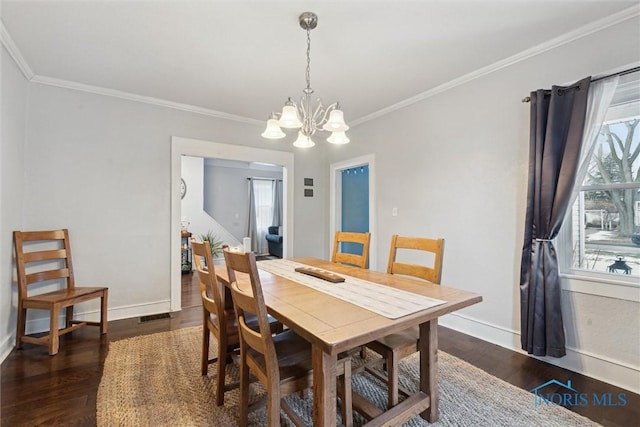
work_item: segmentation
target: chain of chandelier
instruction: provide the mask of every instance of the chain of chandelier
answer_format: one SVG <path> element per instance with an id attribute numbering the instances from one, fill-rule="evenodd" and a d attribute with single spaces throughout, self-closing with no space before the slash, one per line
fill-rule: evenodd
<path id="1" fill-rule="evenodd" d="M 311 138 L 318 132 L 332 132 L 327 141 L 331 144 L 345 144 L 350 141 L 344 132 L 350 128 L 344 121 L 343 113 L 338 102 L 332 104 L 325 108 L 320 99 L 317 99 L 315 108 L 311 97 L 314 92 L 310 84 L 310 31 L 317 26 L 318 19 L 317 15 L 311 12 L 304 12 L 299 17 L 299 23 L 302 29 L 306 30 L 307 36 L 307 47 L 306 56 L 307 60 L 306 73 L 306 86 L 298 104 L 289 97 L 280 113 L 272 112 L 267 122 L 266 130 L 261 135 L 268 139 L 280 139 L 286 136 L 282 129 L 298 129 L 298 136 L 293 145 L 300 148 L 314 147 L 315 143 Z"/>

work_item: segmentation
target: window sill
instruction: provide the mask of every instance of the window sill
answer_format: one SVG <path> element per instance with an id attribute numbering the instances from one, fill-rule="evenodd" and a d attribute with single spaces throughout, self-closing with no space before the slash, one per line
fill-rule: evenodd
<path id="1" fill-rule="evenodd" d="M 640 282 L 636 276 L 628 276 L 625 278 L 618 278 L 612 277 L 608 274 L 602 274 L 592 273 L 588 275 L 582 274 L 576 270 L 571 272 L 560 274 L 562 289 L 571 292 L 575 292 L 606 297 L 620 299 L 635 302 L 640 302 Z"/>

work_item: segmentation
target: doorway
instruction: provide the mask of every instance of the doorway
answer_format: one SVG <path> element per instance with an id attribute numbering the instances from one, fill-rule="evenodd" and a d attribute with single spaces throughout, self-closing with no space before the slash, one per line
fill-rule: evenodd
<path id="1" fill-rule="evenodd" d="M 371 232 L 369 268 L 375 270 L 377 266 L 377 244 L 375 220 L 375 156 L 371 154 L 331 164 L 330 169 L 330 217 L 329 256 L 330 258 L 335 231 L 353 231 L 362 232 L 367 231 Z"/>
<path id="2" fill-rule="evenodd" d="M 292 152 L 286 152 L 229 144 L 224 144 L 201 140 L 178 137 L 172 137 L 171 148 L 171 231 L 170 265 L 171 273 L 170 306 L 171 311 L 179 311 L 181 307 L 181 255 L 180 251 L 181 209 L 181 191 L 182 156 L 187 156 L 253 162 L 261 162 L 282 166 L 283 196 L 283 256 L 293 253 L 293 198 L 293 174 L 294 156 Z"/>

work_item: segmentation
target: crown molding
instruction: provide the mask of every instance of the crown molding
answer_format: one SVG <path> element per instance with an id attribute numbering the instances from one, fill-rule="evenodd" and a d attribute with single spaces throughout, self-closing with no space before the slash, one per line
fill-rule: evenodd
<path id="1" fill-rule="evenodd" d="M 596 21 L 590 23 L 579 28 L 502 60 L 481 68 L 428 90 L 417 95 L 357 119 L 350 122 L 352 127 L 385 115 L 436 95 L 484 76 L 528 59 L 543 53 L 617 24 L 640 15 L 640 5 L 636 5 Z"/>
<path id="2" fill-rule="evenodd" d="M 100 95 L 107 96 L 169 108 L 207 116 L 260 126 L 264 125 L 263 121 L 258 120 L 205 108 L 166 100 L 158 98 L 150 97 L 112 89 L 49 77 L 35 75 L 30 82 L 39 84 L 81 91 Z"/>
<path id="3" fill-rule="evenodd" d="M 30 81 L 35 75 L 23 56 L 17 46 L 8 32 L 2 20 L 0 18 L 0 40 L 2 44 L 6 49 L 27 80 Z"/>

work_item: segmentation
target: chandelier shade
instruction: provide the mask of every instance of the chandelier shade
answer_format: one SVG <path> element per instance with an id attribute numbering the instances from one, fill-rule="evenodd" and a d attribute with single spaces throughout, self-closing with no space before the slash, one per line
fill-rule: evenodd
<path id="1" fill-rule="evenodd" d="M 294 143 L 292 144 L 296 147 L 301 148 L 309 148 L 315 146 L 315 144 L 311 138 L 310 136 L 306 135 L 301 131 L 298 132 L 298 137 Z"/>
<path id="2" fill-rule="evenodd" d="M 265 130 L 262 134 L 262 137 L 269 139 L 280 139 L 285 137 L 286 135 L 281 129 L 277 120 L 273 114 L 272 116 L 267 122 L 267 126 Z"/>
<path id="3" fill-rule="evenodd" d="M 299 23 L 302 29 L 306 30 L 307 36 L 307 47 L 306 56 L 307 60 L 306 75 L 306 86 L 298 104 L 289 97 L 280 113 L 271 113 L 265 130 L 261 135 L 267 139 L 281 139 L 287 135 L 281 129 L 298 129 L 298 136 L 293 145 L 300 148 L 312 148 L 315 144 L 311 138 L 316 132 L 332 132 L 327 141 L 333 144 L 345 144 L 350 141 L 345 133 L 350 127 L 345 123 L 343 112 L 338 102 L 334 103 L 325 108 L 319 98 L 314 102 L 311 97 L 314 92 L 310 84 L 310 31 L 316 27 L 318 22 L 318 16 L 311 12 L 304 12 L 299 17 Z"/>

